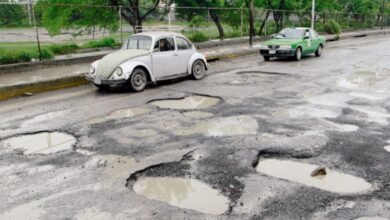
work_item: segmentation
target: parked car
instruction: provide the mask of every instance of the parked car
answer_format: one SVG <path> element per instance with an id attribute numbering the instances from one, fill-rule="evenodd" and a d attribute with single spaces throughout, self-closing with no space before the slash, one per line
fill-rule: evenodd
<path id="1" fill-rule="evenodd" d="M 107 55 L 101 59 L 96 61 L 91 65 L 89 73 L 86 75 L 86 79 L 90 81 L 100 89 L 105 89 L 124 85 L 129 87 L 134 91 L 138 92 L 143 91 L 148 82 L 155 83 L 160 80 L 164 80 L 182 77 L 189 75 L 194 79 L 198 80 L 203 78 L 208 69 L 208 64 L 204 55 L 198 52 L 193 44 L 184 36 L 180 34 L 171 32 L 147 32 L 132 35 L 123 45 L 120 50 Z"/>
<path id="2" fill-rule="evenodd" d="M 260 53 L 264 58 L 265 61 L 269 61 L 273 57 L 293 57 L 297 61 L 301 60 L 302 56 L 313 53 L 318 57 L 320 57 L 324 48 L 326 45 L 326 39 L 324 36 L 320 36 L 317 32 L 310 28 L 286 28 L 279 32 L 278 34 L 274 35 L 272 39 L 265 42 L 260 46 Z"/>

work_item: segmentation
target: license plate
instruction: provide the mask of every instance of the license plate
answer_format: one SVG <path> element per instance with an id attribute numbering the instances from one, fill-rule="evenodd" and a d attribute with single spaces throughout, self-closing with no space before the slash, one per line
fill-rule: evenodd
<path id="1" fill-rule="evenodd" d="M 276 54 L 276 50 L 269 50 L 269 54 Z"/>

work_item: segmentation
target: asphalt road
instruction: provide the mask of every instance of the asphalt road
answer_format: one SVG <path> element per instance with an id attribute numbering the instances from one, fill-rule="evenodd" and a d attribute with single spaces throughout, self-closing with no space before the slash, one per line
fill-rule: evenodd
<path id="1" fill-rule="evenodd" d="M 287 60 L 273 60 L 265 63 L 258 55 L 212 63 L 209 75 L 200 82 L 186 79 L 163 83 L 136 94 L 125 91 L 99 92 L 92 86 L 84 86 L 0 102 L 0 169 L 1 173 L 0 190 L 0 219 L 295 219 L 356 219 L 362 217 L 390 218 L 390 152 L 386 150 L 390 140 L 389 120 L 390 114 L 390 39 L 386 37 L 360 38 L 330 44 L 320 59 L 310 55 L 299 62 Z M 197 180 L 228 200 L 219 207 L 211 207 L 211 211 L 201 211 L 194 206 L 211 201 L 224 202 L 210 194 L 199 197 L 183 208 L 139 195 L 137 182 L 148 177 L 168 177 Z M 301 172 L 299 166 L 286 167 L 275 165 L 270 173 L 261 172 L 259 166 L 271 159 L 317 165 L 325 168 L 330 184 L 323 188 L 303 182 L 306 177 L 290 180 L 288 174 Z M 13 140 L 24 134 L 37 135 L 41 145 L 57 141 L 58 135 L 39 136 L 39 132 L 63 132 L 74 145 L 56 150 L 63 138 L 50 151 L 35 151 L 22 148 L 35 143 L 32 138 L 15 146 Z M 196 193 L 196 184 L 171 182 L 177 188 L 165 190 L 163 184 L 149 184 L 149 193 L 160 194 L 160 199 L 176 197 L 179 202 Z M 355 182 L 347 183 L 346 192 L 338 192 L 342 184 L 332 177 L 332 171 L 347 175 L 368 184 L 368 189 L 353 192 L 360 185 Z M 186 109 L 186 104 L 198 104 L 200 109 Z M 182 102 L 195 95 L 197 99 L 186 103 Z M 171 99 L 168 103 L 158 102 Z"/>

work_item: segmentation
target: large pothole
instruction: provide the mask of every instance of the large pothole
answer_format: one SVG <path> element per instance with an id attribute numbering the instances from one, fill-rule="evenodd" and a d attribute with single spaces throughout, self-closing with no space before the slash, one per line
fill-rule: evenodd
<path id="1" fill-rule="evenodd" d="M 135 182 L 132 189 L 138 194 L 150 199 L 155 200 L 162 201 L 174 206 L 181 208 L 189 209 L 208 214 L 222 214 L 229 209 L 229 199 L 224 196 L 218 191 L 212 188 L 208 185 L 196 179 L 176 177 L 143 177 Z"/>
<path id="2" fill-rule="evenodd" d="M 5 147 L 20 151 L 25 155 L 40 154 L 49 154 L 67 150 L 71 150 L 73 146 L 76 142 L 76 138 L 70 134 L 59 132 L 40 132 L 40 133 L 25 135 L 14 137 L 4 140 Z"/>
<path id="3" fill-rule="evenodd" d="M 373 185 L 361 178 L 346 174 L 333 170 L 319 167 L 319 166 L 310 164 L 286 160 L 270 159 L 263 159 L 265 160 L 260 160 L 256 167 L 256 171 L 267 175 L 286 180 L 303 184 L 308 186 L 335 193 L 348 194 L 367 192 Z"/>
<path id="4" fill-rule="evenodd" d="M 150 102 L 151 104 L 163 109 L 176 109 L 181 110 L 198 109 L 202 109 L 209 108 L 219 103 L 221 100 L 220 98 L 205 96 L 197 95 L 193 95 L 195 96 L 190 96 L 178 99 L 173 99 L 155 100 Z"/>

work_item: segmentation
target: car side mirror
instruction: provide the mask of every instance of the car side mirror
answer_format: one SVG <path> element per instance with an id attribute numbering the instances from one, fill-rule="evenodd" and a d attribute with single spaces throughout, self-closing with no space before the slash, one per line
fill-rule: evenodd
<path id="1" fill-rule="evenodd" d="M 304 36 L 304 40 L 309 39 L 311 38 L 308 36 Z"/>

